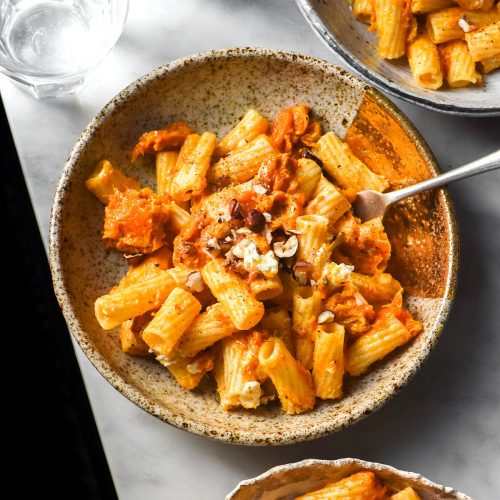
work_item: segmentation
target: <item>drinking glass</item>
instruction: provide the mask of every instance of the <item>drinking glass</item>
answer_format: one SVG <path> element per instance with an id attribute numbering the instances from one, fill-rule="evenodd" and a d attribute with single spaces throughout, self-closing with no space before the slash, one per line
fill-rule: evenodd
<path id="1" fill-rule="evenodd" d="M 128 12 L 128 0 L 0 0 L 0 70 L 38 98 L 55 97 L 75 93 L 82 87 L 86 73 L 101 61 L 112 48 L 122 32 Z"/>

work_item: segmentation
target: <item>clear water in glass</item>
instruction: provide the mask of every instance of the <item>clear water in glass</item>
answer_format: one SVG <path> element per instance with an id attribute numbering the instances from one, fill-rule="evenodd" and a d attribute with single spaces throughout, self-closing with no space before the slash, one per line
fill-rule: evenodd
<path id="1" fill-rule="evenodd" d="M 77 92 L 83 84 L 85 73 L 99 62 L 113 46 L 121 33 L 128 10 L 128 0 L 0 0 L 0 70 L 28 89 L 37 97 L 52 97 Z"/>

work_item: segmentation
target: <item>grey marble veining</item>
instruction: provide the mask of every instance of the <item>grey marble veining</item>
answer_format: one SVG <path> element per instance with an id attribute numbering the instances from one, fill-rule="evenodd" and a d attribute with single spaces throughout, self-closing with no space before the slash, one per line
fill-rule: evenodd
<path id="1" fill-rule="evenodd" d="M 442 339 L 422 370 L 400 394 L 383 409 L 348 430 L 317 441 L 277 448 L 238 447 L 215 442 L 174 429 L 140 410 L 113 389 L 75 347 L 118 494 L 122 500 L 149 499 L 220 499 L 241 480 L 259 474 L 272 466 L 306 458 L 334 458 L 353 456 L 418 472 L 439 483 L 451 485 L 479 500 L 500 498 L 500 331 L 500 173 L 494 172 L 451 186 L 458 218 L 462 255 L 456 302 Z M 88 85 L 78 96 L 50 101 L 37 101 L 1 77 L 0 88 L 43 237 L 46 245 L 51 202 L 61 168 L 80 131 L 112 96 L 141 74 L 158 65 L 189 54 L 216 48 L 255 46 L 291 49 L 339 63 L 309 29 L 292 0 L 148 0 L 132 0 L 130 14 L 123 36 L 107 59 L 89 77 Z M 397 101 L 424 136 L 445 171 L 500 147 L 500 118 L 468 119 L 437 114 Z"/>

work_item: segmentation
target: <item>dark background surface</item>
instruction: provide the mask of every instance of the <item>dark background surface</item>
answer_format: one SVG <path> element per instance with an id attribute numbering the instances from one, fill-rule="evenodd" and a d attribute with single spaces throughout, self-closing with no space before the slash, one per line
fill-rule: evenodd
<path id="1" fill-rule="evenodd" d="M 32 494 L 49 494 L 51 499 L 113 499 L 117 498 L 68 331 L 53 292 L 48 263 L 2 103 L 0 101 L 0 128 L 2 148 L 2 180 L 0 184 L 0 207 L 4 225 L 2 250 L 4 275 L 3 288 L 7 299 L 3 311 L 7 326 L 3 331 L 4 344 L 4 409 L 9 415 L 4 438 L 8 446 L 4 455 L 7 459 L 7 484 L 13 485 L 18 493 L 11 498 L 26 498 Z"/>

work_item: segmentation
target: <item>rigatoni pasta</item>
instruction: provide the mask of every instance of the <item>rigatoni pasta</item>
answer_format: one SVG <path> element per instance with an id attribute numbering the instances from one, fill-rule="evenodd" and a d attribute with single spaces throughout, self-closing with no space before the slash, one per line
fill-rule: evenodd
<path id="1" fill-rule="evenodd" d="M 175 286 L 175 282 L 168 271 L 161 271 L 155 276 L 146 280 L 118 290 L 98 298 L 95 303 L 95 315 L 101 327 L 105 330 L 110 330 L 118 326 L 129 319 L 140 315 L 159 307 L 166 299 Z"/>
<path id="2" fill-rule="evenodd" d="M 116 191 L 124 191 L 127 189 L 140 189 L 140 185 L 138 181 L 124 175 L 120 170 L 115 167 L 107 160 L 103 160 L 98 163 L 94 171 L 85 183 L 87 189 L 93 193 L 102 203 L 107 204 Z"/>
<path id="3" fill-rule="evenodd" d="M 414 14 L 424 14 L 435 11 L 443 9 L 454 5 L 454 0 L 411 0 L 411 12 Z"/>
<path id="4" fill-rule="evenodd" d="M 416 332 L 408 329 L 404 322 L 398 318 L 398 314 L 389 307 L 383 309 L 379 312 L 373 325 L 370 330 L 352 343 L 348 348 L 346 354 L 346 371 L 352 375 L 359 375 L 365 372 L 371 364 L 381 359 L 398 347 L 408 342 Z"/>
<path id="5" fill-rule="evenodd" d="M 458 23 L 464 14 L 463 10 L 457 7 L 450 8 L 431 13 L 425 17 L 426 31 L 428 35 L 434 43 L 438 44 L 447 42 L 451 40 L 462 39 L 464 38 L 464 31 Z"/>
<path id="6" fill-rule="evenodd" d="M 462 40 L 455 40 L 445 44 L 440 47 L 441 58 L 445 77 L 448 84 L 451 88 L 463 87 L 472 84 L 482 83 L 482 76 L 477 70 L 476 65 L 470 53 L 467 43 Z"/>
<path id="7" fill-rule="evenodd" d="M 295 500 L 400 500 L 420 500 L 421 498 L 415 489 L 410 486 L 400 490 L 401 486 L 397 481 L 388 479 L 385 477 L 377 477 L 376 473 L 370 470 L 361 470 L 334 482 L 330 482 L 321 488 L 301 495 L 295 498 Z"/>
<path id="8" fill-rule="evenodd" d="M 360 21 L 367 23 L 369 23 L 371 18 L 374 14 L 375 10 L 374 6 L 375 0 L 354 0 L 352 6 L 353 12 L 355 17 Z"/>
<path id="9" fill-rule="evenodd" d="M 331 324 L 319 325 L 316 331 L 312 373 L 316 396 L 322 399 L 334 399 L 341 398 L 343 393 L 344 355 L 345 327 L 336 323 L 329 323 Z"/>
<path id="10" fill-rule="evenodd" d="M 189 135 L 181 148 L 175 168 L 175 171 L 170 188 L 170 193 L 173 199 L 177 202 L 181 202 L 186 201 L 201 194 L 206 186 L 206 174 L 210 164 L 211 157 L 217 143 L 215 134 L 209 132 L 205 132 L 200 136 L 193 134 Z"/>
<path id="11" fill-rule="evenodd" d="M 218 144 L 215 153 L 219 158 L 226 155 L 232 151 L 243 147 L 258 136 L 266 133 L 269 126 L 268 120 L 262 116 L 254 109 L 250 109 L 241 120 Z"/>
<path id="12" fill-rule="evenodd" d="M 388 59 L 396 59 L 404 55 L 410 21 L 410 13 L 408 0 L 374 0 L 375 4 L 375 14 L 377 26 L 378 46 L 378 54 L 381 58 Z"/>
<path id="13" fill-rule="evenodd" d="M 297 217 L 296 222 L 296 228 L 298 232 L 298 240 L 297 259 L 300 261 L 305 261 L 311 263 L 314 261 L 316 255 L 322 246 L 331 238 L 331 234 L 329 231 L 329 219 L 320 215 L 306 215 Z"/>
<path id="14" fill-rule="evenodd" d="M 317 189 L 317 185 L 322 177 L 322 170 L 318 163 L 313 160 L 306 158 L 299 158 L 296 172 L 297 180 L 301 190 L 309 201 L 310 200 Z"/>
<path id="15" fill-rule="evenodd" d="M 317 184 L 313 192 L 313 196 L 305 208 L 305 213 L 311 215 L 320 215 L 329 219 L 330 223 L 334 223 L 345 213 L 350 209 L 351 205 L 347 199 L 333 183 L 328 180 L 322 175 Z"/>
<path id="16" fill-rule="evenodd" d="M 224 340 L 220 347 L 219 357 L 216 361 L 215 376 L 222 407 L 227 410 L 238 407 L 250 409 L 259 407 L 262 394 L 261 383 L 267 378 L 258 362 L 259 351 L 264 341 L 262 334 L 258 332 L 254 332 L 249 335 L 240 334 Z"/>
<path id="17" fill-rule="evenodd" d="M 457 4 L 458 4 L 465 9 L 472 10 L 477 10 L 479 9 L 484 10 L 488 10 L 492 8 L 494 4 L 494 0 L 455 0 Z"/>
<path id="18" fill-rule="evenodd" d="M 391 500 L 421 500 L 421 498 L 415 490 L 411 487 L 407 487 L 391 496 Z"/>
<path id="19" fill-rule="evenodd" d="M 441 87 L 443 83 L 443 74 L 439 52 L 437 47 L 427 35 L 423 35 L 418 37 L 412 42 L 408 46 L 407 52 L 409 64 L 414 77 L 421 87 L 435 90 Z"/>
<path id="20" fill-rule="evenodd" d="M 495 4 L 495 0 L 355 0 L 352 4 L 353 15 L 360 21 L 371 23 L 370 30 L 376 30 L 378 39 L 378 55 L 385 59 L 395 59 L 406 56 L 416 83 L 420 87 L 431 90 L 441 89 L 446 82 L 449 88 L 455 88 L 483 84 L 483 78 L 480 70 L 485 74 L 499 67 L 500 27 L 500 2 Z M 465 50 L 464 39 L 469 50 Z"/>
<path id="21" fill-rule="evenodd" d="M 178 161 L 179 151 L 161 151 L 156 156 L 157 194 L 171 194 L 172 189 L 171 188 L 176 169 L 177 159 Z"/>
<path id="22" fill-rule="evenodd" d="M 230 152 L 227 156 L 221 159 L 208 170 L 207 176 L 210 182 L 214 183 L 218 182 L 225 185 L 232 184 L 239 184 L 252 178 L 257 172 L 264 158 L 269 155 L 274 156 L 277 152 L 266 135 L 259 135 L 247 144 Z"/>
<path id="23" fill-rule="evenodd" d="M 237 329 L 223 305 L 220 303 L 215 303 L 207 308 L 205 312 L 196 317 L 196 318 L 182 337 L 179 345 L 177 351 L 181 356 L 188 357 L 193 356 L 216 343 L 218 341 L 233 334 Z"/>
<path id="24" fill-rule="evenodd" d="M 465 34 L 465 38 L 473 61 L 479 61 L 493 58 L 500 55 L 500 19 L 499 21 L 489 24 L 477 30 Z"/>
<path id="25" fill-rule="evenodd" d="M 176 357 L 172 359 L 164 355 L 159 355 L 155 358 L 166 367 L 176 380 L 184 389 L 189 390 L 196 388 L 206 373 L 212 371 L 214 367 L 214 354 L 208 351 L 200 353 L 198 356 L 188 357 Z"/>
<path id="26" fill-rule="evenodd" d="M 315 396 L 310 372 L 297 360 L 290 353 L 282 340 L 276 337 L 271 337 L 261 347 L 259 353 L 259 362 L 266 374 L 269 376 L 277 390 L 281 403 L 283 409 L 286 413 L 293 414 L 301 413 L 313 407 L 315 400 Z"/>
<path id="27" fill-rule="evenodd" d="M 370 471 L 362 471 L 353 474 L 336 482 L 328 484 L 324 487 L 318 490 L 299 496 L 294 500 L 328 500 L 332 499 L 361 500 L 382 500 L 384 499 L 387 488 L 381 484 L 374 472 Z"/>
<path id="28" fill-rule="evenodd" d="M 314 350 L 314 332 L 317 324 L 317 320 L 321 310 L 322 304 L 322 298 L 321 293 L 309 286 L 302 286 L 296 290 L 293 296 L 292 322 L 295 335 L 295 350 L 297 359 L 308 369 L 312 369 Z"/>
<path id="29" fill-rule="evenodd" d="M 201 272 L 204 280 L 207 284 L 214 295 L 223 305 L 228 312 L 235 326 L 241 330 L 247 330 L 253 327 L 261 320 L 264 313 L 264 305 L 253 296 L 245 282 L 235 273 L 231 271 L 227 271 L 222 261 L 216 260 L 212 260 L 204 266 Z"/>
<path id="30" fill-rule="evenodd" d="M 126 354 L 155 358 L 186 391 L 199 387 L 207 373 L 214 376 L 222 409 L 253 409 L 277 399 L 286 413 L 295 414 L 311 410 L 317 399 L 332 400 L 343 398 L 345 372 L 355 377 L 367 371 L 371 365 L 411 339 L 420 331 L 420 326 L 402 306 L 402 284 L 384 271 L 392 251 L 381 218 L 363 223 L 352 214 L 350 202 L 358 190 L 370 188 L 382 191 L 390 187 L 387 178 L 369 169 L 333 131 L 322 134 L 320 123 L 313 118 L 309 106 L 297 104 L 281 111 L 273 122 L 253 109 L 219 142 L 212 132 L 197 133 L 182 121 L 142 135 L 132 154 L 133 159 L 150 156 L 156 167 L 156 192 L 125 176 L 108 162 L 101 161 L 87 183 L 88 189 L 105 205 L 104 238 L 108 246 L 124 253 L 129 268 L 118 284 L 95 301 L 95 316 L 105 331 L 120 327 L 117 340 Z"/>
<path id="31" fill-rule="evenodd" d="M 172 354 L 179 341 L 201 309 L 201 305 L 197 299 L 190 293 L 179 287 L 175 287 L 157 312 L 152 320 L 145 329 L 143 335 L 143 339 L 154 352 L 158 354 L 168 356 Z"/>
<path id="32" fill-rule="evenodd" d="M 366 165 L 353 154 L 348 144 L 343 143 L 337 135 L 332 132 L 328 132 L 321 137 L 314 149 L 315 153 L 322 162 L 325 170 L 338 185 L 343 189 L 351 189 L 355 191 L 367 190 L 384 191 L 389 185 L 386 179 L 370 170 Z"/>

